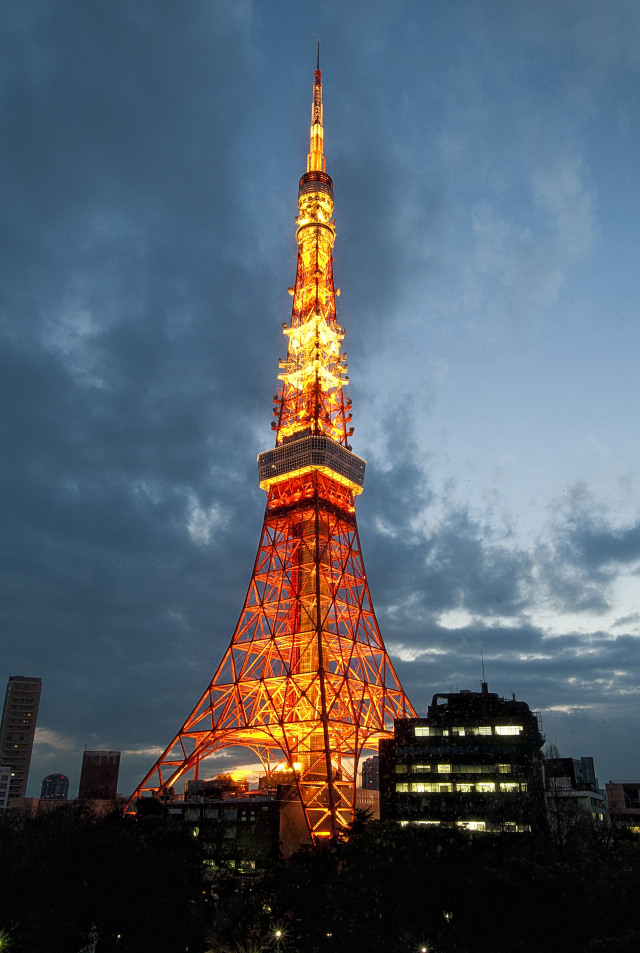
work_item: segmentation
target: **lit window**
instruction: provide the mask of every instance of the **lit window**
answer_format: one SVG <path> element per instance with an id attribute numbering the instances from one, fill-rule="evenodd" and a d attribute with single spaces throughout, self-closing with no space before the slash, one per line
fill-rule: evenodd
<path id="1" fill-rule="evenodd" d="M 415 826 L 421 825 L 422 826 L 432 826 L 441 824 L 439 820 L 421 820 L 419 821 L 414 821 L 411 823 Z"/>
<path id="2" fill-rule="evenodd" d="M 447 773 L 447 774 L 452 772 L 452 768 L 451 764 L 438 764 L 437 767 L 438 773 Z"/>
<path id="3" fill-rule="evenodd" d="M 486 829 L 486 825 L 484 821 L 457 821 L 456 825 L 464 829 L 472 831 L 483 831 Z"/>
<path id="4" fill-rule="evenodd" d="M 496 726 L 495 731 L 497 735 L 519 735 L 523 730 L 522 726 Z"/>
<path id="5" fill-rule="evenodd" d="M 414 733 L 415 737 L 429 736 L 430 732 L 429 727 L 414 727 Z"/>
<path id="6" fill-rule="evenodd" d="M 409 790 L 413 793 L 451 793 L 453 789 L 453 785 L 450 783 L 424 782 L 414 782 L 409 785 Z"/>
<path id="7" fill-rule="evenodd" d="M 522 792 L 526 792 L 527 790 L 527 783 L 525 782 L 526 783 L 521 783 L 520 788 L 520 789 Z"/>
<path id="8" fill-rule="evenodd" d="M 519 790 L 519 784 L 512 782 L 505 782 L 500 784 L 500 792 L 514 792 Z"/>
<path id="9" fill-rule="evenodd" d="M 476 791 L 483 793 L 493 793 L 495 790 L 495 783 L 491 782 L 480 782 L 475 785 Z"/>
<path id="10" fill-rule="evenodd" d="M 407 773 L 407 767 L 408 766 L 404 765 L 397 764 L 395 768 L 395 773 L 402 774 Z"/>
<path id="11" fill-rule="evenodd" d="M 410 771 L 413 773 L 427 773 L 431 772 L 431 764 L 415 764 L 410 767 Z"/>
<path id="12" fill-rule="evenodd" d="M 473 788 L 473 784 L 461 783 L 456 784 L 456 791 L 464 793 L 468 793 L 472 792 Z"/>
<path id="13" fill-rule="evenodd" d="M 490 726 L 484 726 L 477 729 L 477 733 L 480 735 L 490 735 L 492 734 L 492 730 Z"/>
<path id="14" fill-rule="evenodd" d="M 511 765 L 509 764 L 498 764 L 497 769 L 498 767 L 498 773 L 505 774 L 510 774 L 511 772 Z"/>
<path id="15" fill-rule="evenodd" d="M 465 728 L 463 727 L 452 727 L 452 732 L 454 736 L 465 736 Z"/>
<path id="16" fill-rule="evenodd" d="M 405 793 L 409 791 L 409 786 L 407 782 L 396 782 L 395 788 L 396 792 Z"/>

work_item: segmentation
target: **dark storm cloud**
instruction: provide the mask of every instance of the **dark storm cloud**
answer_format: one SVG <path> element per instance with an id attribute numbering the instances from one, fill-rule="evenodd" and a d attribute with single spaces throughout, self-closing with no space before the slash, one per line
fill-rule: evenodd
<path id="1" fill-rule="evenodd" d="M 1 482 L 5 504 L 3 560 L 4 673 L 44 673 L 46 688 L 39 722 L 80 741 L 126 747 L 151 734 L 165 738 L 187 713 L 173 699 L 195 696 L 206 681 L 239 612 L 238 598 L 250 568 L 262 503 L 254 485 L 255 452 L 254 419 L 268 418 L 267 402 L 277 351 L 266 302 L 277 300 L 269 259 L 255 246 L 239 185 L 249 170 L 242 139 L 260 101 L 243 4 L 193 4 L 187 17 L 172 4 L 61 5 L 12 6 L 12 30 L 5 32 L 2 173 L 2 327 L 3 446 L 9 449 Z"/>
<path id="2" fill-rule="evenodd" d="M 83 745 L 123 748 L 123 790 L 128 791 L 186 717 L 226 647 L 242 603 L 259 535 L 264 499 L 257 487 L 255 455 L 269 445 L 270 405 L 295 266 L 293 233 L 296 181 L 305 158 L 312 72 L 284 11 L 268 42 L 290 44 L 266 68 L 263 48 L 272 10 L 242 2 L 62 3 L 8 3 L 3 37 L 0 255 L 4 266 L 0 288 L 2 417 L 2 673 L 44 676 L 40 725 L 46 728 L 34 762 L 32 791 L 48 770 L 63 770 L 76 779 Z M 443 686 L 478 687 L 482 647 L 491 682 L 544 708 L 631 693 L 640 667 L 637 645 L 621 622 L 620 637 L 547 634 L 529 618 L 541 586 L 567 606 L 606 608 L 606 588 L 619 566 L 636 559 L 637 530 L 616 530 L 594 516 L 589 504 L 557 516 L 544 542 L 531 552 L 433 490 L 408 424 L 416 409 L 400 405 L 381 425 L 388 463 L 370 466 L 358 513 L 373 596 L 386 640 L 402 655 L 397 664 L 407 690 L 419 709 Z M 321 21 L 334 27 L 324 101 L 331 110 L 331 166 L 340 210 L 336 265 L 350 357 L 363 364 L 376 350 L 408 282 L 436 267 L 429 248 L 442 227 L 443 193 L 420 149 L 404 150 L 394 132 L 400 117 L 376 82 L 376 53 L 405 63 L 407 37 L 394 4 L 325 4 Z M 446 628 L 442 613 L 467 612 L 469 625 Z M 402 121 L 418 127 L 401 88 Z M 417 55 L 419 31 L 410 17 L 410 49 Z M 410 66 L 400 82 L 422 77 L 422 67 Z M 352 375 L 357 423 L 359 377 Z"/>
<path id="3" fill-rule="evenodd" d="M 371 468 L 367 478 L 367 493 L 361 501 L 359 510 L 365 538 L 371 533 L 378 537 L 367 560 L 370 573 L 374 579 L 379 601 L 388 606 L 386 624 L 389 628 L 387 638 L 399 638 L 402 642 L 420 619 L 433 618 L 445 610 L 458 609 L 502 616 L 516 614 L 524 608 L 526 599 L 523 588 L 531 576 L 532 558 L 508 545 L 508 540 L 496 539 L 490 528 L 473 519 L 467 510 L 454 507 L 446 501 L 438 500 L 425 475 L 421 456 L 405 421 L 411 419 L 406 403 L 392 413 L 386 422 L 388 457 L 393 463 L 387 468 Z M 445 519 L 437 519 L 430 507 L 444 502 Z"/>
<path id="4" fill-rule="evenodd" d="M 478 689 L 482 674 L 480 651 L 492 690 L 516 693 L 543 712 L 545 724 L 563 747 L 581 726 L 576 737 L 594 736 L 593 751 L 604 768 L 614 771 L 613 752 L 632 775 L 636 755 L 623 742 L 630 724 L 638 720 L 640 641 L 634 634 L 637 616 L 619 620 L 618 637 L 598 630 L 598 616 L 608 607 L 607 590 L 621 568 L 638 562 L 637 528 L 618 529 L 595 505 L 582 488 L 574 488 L 545 529 L 544 539 L 525 551 L 507 528 L 500 531 L 437 495 L 430 486 L 416 445 L 406 427 L 395 426 L 410 415 L 398 412 L 386 421 L 388 469 L 371 468 L 367 476 L 367 491 L 359 503 L 359 516 L 368 574 L 383 632 L 404 686 L 419 712 L 425 712 L 433 692 L 463 688 Z M 594 613 L 594 632 L 554 634 L 532 621 L 546 600 L 566 611 L 585 608 Z M 613 749 L 606 742 L 605 724 L 612 733 Z M 454 621 L 461 612 L 467 618 L 465 624 Z"/>

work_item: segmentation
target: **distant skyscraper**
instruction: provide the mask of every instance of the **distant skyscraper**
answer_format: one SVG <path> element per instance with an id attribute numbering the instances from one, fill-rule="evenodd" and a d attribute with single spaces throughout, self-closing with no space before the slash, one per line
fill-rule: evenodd
<path id="1" fill-rule="evenodd" d="M 120 758 L 120 751 L 84 751 L 78 798 L 83 799 L 97 799 L 112 800 L 116 798 Z"/>
<path id="2" fill-rule="evenodd" d="M 379 756 L 374 756 L 365 760 L 362 767 L 362 789 L 379 791 Z"/>
<path id="3" fill-rule="evenodd" d="M 41 790 L 41 799 L 54 800 L 66 800 L 68 795 L 69 783 L 69 779 L 65 776 L 61 774 L 51 774 L 43 779 Z"/>
<path id="4" fill-rule="evenodd" d="M 33 678 L 22 676 L 11 676 L 8 681 L 0 730 L 0 764 L 7 766 L 12 770 L 9 791 L 9 798 L 25 797 L 41 691 L 41 678 Z"/>

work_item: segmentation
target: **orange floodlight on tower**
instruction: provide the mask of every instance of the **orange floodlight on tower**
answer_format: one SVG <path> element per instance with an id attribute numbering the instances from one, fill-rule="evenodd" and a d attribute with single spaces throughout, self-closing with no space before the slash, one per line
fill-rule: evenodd
<path id="1" fill-rule="evenodd" d="M 273 779 L 287 778 L 303 809 L 311 838 L 337 834 L 352 821 L 358 760 L 364 748 L 376 748 L 378 739 L 390 735 L 394 718 L 415 716 L 385 649 L 371 601 L 356 524 L 355 499 L 364 486 L 365 461 L 351 452 L 351 401 L 345 397 L 346 355 L 340 350 L 345 330 L 337 323 L 332 252 L 335 239 L 332 178 L 327 174 L 323 146 L 322 84 L 319 63 L 315 72 L 309 157 L 299 187 L 297 227 L 298 261 L 291 319 L 284 327 L 288 357 L 280 362 L 279 387 L 274 399 L 276 448 L 258 455 L 259 481 L 268 496 L 263 529 L 248 592 L 230 644 L 208 688 L 181 729 L 132 796 L 164 795 L 181 779 L 198 776 L 199 764 L 221 748 L 238 745 L 253 750 Z"/>

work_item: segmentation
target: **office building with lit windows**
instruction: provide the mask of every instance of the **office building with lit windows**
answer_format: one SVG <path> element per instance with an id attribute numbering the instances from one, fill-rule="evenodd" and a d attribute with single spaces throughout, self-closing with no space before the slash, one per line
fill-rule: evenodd
<path id="1" fill-rule="evenodd" d="M 9 789 L 9 798 L 26 798 L 27 785 L 41 691 L 41 678 L 36 678 L 21 676 L 11 676 L 8 681 L 0 730 L 0 764 L 9 767 L 11 774 Z"/>
<path id="2" fill-rule="evenodd" d="M 542 749 L 545 740 L 540 728 L 539 717 L 525 702 L 500 698 L 483 683 L 481 692 L 464 691 L 434 695 L 427 717 L 395 720 L 394 739 L 380 740 L 380 811 L 382 820 L 395 820 L 403 824 L 440 825 L 478 831 L 543 831 L 546 825 Z"/>

